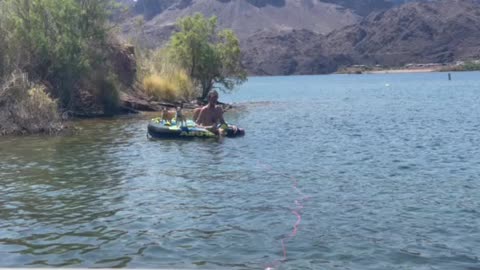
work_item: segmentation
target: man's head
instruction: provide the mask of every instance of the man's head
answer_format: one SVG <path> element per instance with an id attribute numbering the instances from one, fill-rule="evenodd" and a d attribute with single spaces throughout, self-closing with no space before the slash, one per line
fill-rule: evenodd
<path id="1" fill-rule="evenodd" d="M 207 95 L 207 99 L 209 103 L 215 105 L 217 103 L 218 99 L 218 92 L 215 90 L 210 90 Z"/>

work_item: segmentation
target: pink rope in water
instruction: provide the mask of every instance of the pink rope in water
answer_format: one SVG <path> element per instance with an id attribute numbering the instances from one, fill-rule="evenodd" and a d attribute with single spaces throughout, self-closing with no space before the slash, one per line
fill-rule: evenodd
<path id="1" fill-rule="evenodd" d="M 298 232 L 302 219 L 301 211 L 304 207 L 303 202 L 309 199 L 310 197 L 303 194 L 298 187 L 298 180 L 294 177 L 290 175 L 282 173 L 276 173 L 278 174 L 291 179 L 293 182 L 293 188 L 301 197 L 294 201 L 296 208 L 291 210 L 291 211 L 297 218 L 293 226 L 292 232 L 287 236 L 280 240 L 283 254 L 282 258 L 271 263 L 266 266 L 265 270 L 272 270 L 276 268 L 287 260 L 287 251 L 286 242 L 296 236 Z M 267 170 L 273 171 L 271 166 L 267 165 L 263 165 L 259 164 L 260 165 L 267 168 Z"/>

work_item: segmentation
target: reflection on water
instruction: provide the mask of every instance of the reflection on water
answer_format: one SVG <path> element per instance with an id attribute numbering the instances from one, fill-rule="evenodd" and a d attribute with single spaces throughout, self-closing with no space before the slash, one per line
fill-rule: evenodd
<path id="1" fill-rule="evenodd" d="M 59 137 L 7 137 L 0 140 L 0 267 L 118 267 L 141 268 L 260 269 L 283 258 L 281 240 L 289 237 L 297 218 L 291 211 L 298 208 L 299 193 L 292 187 L 292 177 L 298 180 L 297 187 L 311 199 L 303 201 L 302 218 L 296 236 L 285 242 L 287 259 L 277 266 L 281 269 L 476 269 L 479 265 L 480 188 L 478 182 L 480 158 L 478 73 L 460 73 L 449 83 L 442 74 L 417 74 L 354 76 L 318 76 L 253 78 L 236 94 L 224 98 L 238 103 L 238 108 L 226 113 L 226 120 L 246 128 L 246 137 L 220 140 L 202 139 L 187 141 L 146 139 L 146 126 L 151 115 L 135 117 L 80 121 L 78 135 Z"/>

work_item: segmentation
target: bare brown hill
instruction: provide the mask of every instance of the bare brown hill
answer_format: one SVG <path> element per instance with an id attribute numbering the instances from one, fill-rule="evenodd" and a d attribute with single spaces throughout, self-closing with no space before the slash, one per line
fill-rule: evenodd
<path id="1" fill-rule="evenodd" d="M 257 33 L 242 43 L 244 56 L 243 60 L 243 64 L 251 74 L 260 75 L 280 75 L 303 74 L 317 74 L 334 72 L 339 66 L 348 64 L 352 61 L 341 55 L 329 55 L 326 46 L 326 37 L 308 30 L 292 30 L 294 31 L 274 32 L 261 32 Z"/>
<path id="2" fill-rule="evenodd" d="M 132 6 L 133 14 L 121 24 L 122 35 L 127 39 L 139 41 L 143 46 L 151 48 L 161 46 L 167 41 L 174 28 L 174 24 L 179 18 L 199 12 L 209 17 L 214 15 L 218 17 L 219 28 L 231 28 L 241 40 L 245 40 L 252 35 L 259 31 L 270 31 L 275 32 L 282 31 L 306 29 L 316 33 L 326 34 L 334 30 L 339 29 L 357 22 L 362 18 L 352 10 L 333 3 L 328 3 L 317 0 L 189 0 L 169 0 L 165 1 L 139 0 Z M 144 17 L 144 24 L 139 26 L 138 21 Z M 130 2 L 122 0 L 124 4 Z"/>
<path id="3" fill-rule="evenodd" d="M 356 64 L 375 63 L 390 66 L 399 66 L 412 62 L 420 63 L 433 62 L 443 63 L 472 58 L 480 58 L 480 6 L 477 0 L 442 0 L 422 3 L 410 3 L 382 12 L 370 15 L 359 23 L 334 32 L 327 35 L 329 54 L 341 54 L 348 55 Z"/>
<path id="4" fill-rule="evenodd" d="M 148 0 L 139 0 L 134 5 L 128 0 L 117 0 L 132 4 L 134 13 L 122 23 L 124 36 L 134 38 L 146 47 L 158 47 L 164 44 L 175 29 L 174 23 L 178 18 L 198 12 L 209 16 L 218 15 L 220 28 L 233 28 L 240 38 L 244 57 L 244 64 L 251 74 L 266 75 L 306 74 L 329 73 L 340 67 L 355 64 L 378 64 L 397 67 L 409 63 L 451 62 L 457 60 L 480 58 L 480 0 L 474 0 L 321 0 L 168 0 L 164 1 Z M 136 20 L 143 16 L 142 10 L 153 12 L 151 17 L 146 16 L 144 25 L 136 26 Z"/>
<path id="5" fill-rule="evenodd" d="M 378 64 L 389 67 L 398 67 L 410 63 L 449 63 L 457 60 L 480 59 L 480 6 L 477 0 L 442 0 L 422 3 L 410 3 L 381 12 L 369 15 L 359 23 L 333 32 L 325 36 L 313 32 L 297 31 L 292 31 L 277 33 L 258 33 L 242 43 L 244 52 L 244 64 L 252 74 L 265 75 L 277 75 L 327 73 L 334 71 L 339 67 L 357 64 Z"/>
<path id="6" fill-rule="evenodd" d="M 324 2 L 331 3 L 353 10 L 357 14 L 361 16 L 365 16 L 375 11 L 384 10 L 393 7 L 396 3 L 391 1 L 385 0 L 321 0 Z"/>

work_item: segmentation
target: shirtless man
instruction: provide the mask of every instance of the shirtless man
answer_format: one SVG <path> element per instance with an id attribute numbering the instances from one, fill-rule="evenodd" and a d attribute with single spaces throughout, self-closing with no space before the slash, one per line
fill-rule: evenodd
<path id="1" fill-rule="evenodd" d="M 225 125 L 226 123 L 223 117 L 223 108 L 216 105 L 218 100 L 218 91 L 212 90 L 207 94 L 208 104 L 201 108 L 195 110 L 194 113 L 193 118 L 197 125 L 207 129 L 216 134 L 223 133 L 222 129 L 219 130 L 217 127 L 218 124 Z"/>

